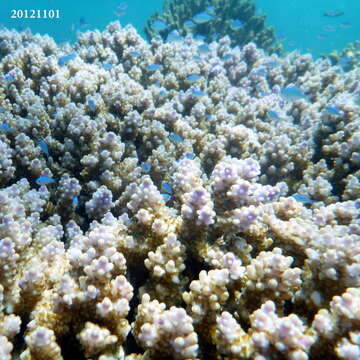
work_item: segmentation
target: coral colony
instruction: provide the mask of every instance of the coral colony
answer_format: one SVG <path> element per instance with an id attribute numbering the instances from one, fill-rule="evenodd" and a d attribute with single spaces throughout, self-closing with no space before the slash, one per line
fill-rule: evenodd
<path id="1" fill-rule="evenodd" d="M 111 23 L 104 32 L 92 31 L 80 34 L 76 44 L 59 47 L 50 37 L 2 30 L 0 36 L 0 359 L 43 360 L 90 359 L 94 360 L 183 359 L 287 359 L 292 360 L 359 359 L 360 333 L 360 82 L 360 69 L 342 73 L 327 60 L 313 60 L 309 54 L 268 55 L 253 43 L 233 48 L 229 36 L 207 44 L 190 36 L 168 43 L 157 37 L 147 44 L 130 25 L 122 29 L 118 23 Z"/>
<path id="2" fill-rule="evenodd" d="M 177 31 L 178 36 L 191 34 L 195 37 L 206 40 L 207 42 L 217 40 L 225 36 L 229 36 L 231 41 L 231 46 L 241 46 L 253 41 L 257 46 L 262 48 L 271 52 L 281 53 L 282 49 L 282 45 L 276 41 L 275 32 L 273 27 L 265 26 L 266 15 L 257 13 L 255 2 L 246 0 L 165 0 L 162 13 L 157 12 L 151 15 L 144 30 L 149 40 L 157 36 L 161 36 L 164 40 L 175 33 L 172 32 Z"/>

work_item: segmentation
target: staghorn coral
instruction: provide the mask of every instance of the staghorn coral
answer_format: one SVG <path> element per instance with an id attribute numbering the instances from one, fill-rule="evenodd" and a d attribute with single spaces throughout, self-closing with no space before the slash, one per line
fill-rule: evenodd
<path id="1" fill-rule="evenodd" d="M 210 44 L 208 54 L 198 55 L 198 46 L 203 43 L 189 36 L 179 42 L 165 43 L 157 37 L 148 45 L 130 25 L 124 28 L 113 22 L 103 31 L 84 32 L 74 45 L 57 46 L 49 37 L 4 30 L 0 32 L 0 254 L 0 353 L 2 358 L 29 360 L 80 358 L 96 360 L 143 359 L 322 359 L 327 358 L 356 359 L 359 342 L 360 201 L 359 184 L 359 68 L 343 75 L 326 60 L 313 61 L 310 55 L 268 56 L 253 43 L 232 49 L 228 36 Z M 295 100 L 286 100 L 281 90 L 290 86 L 300 87 L 308 97 Z M 339 115 L 324 111 L 325 106 L 337 106 Z M 290 196 L 296 192 L 304 196 L 303 203 Z M 187 76 L 200 75 L 194 83 L 187 82 Z M 270 109 L 279 116 L 269 116 Z"/>
<path id="2" fill-rule="evenodd" d="M 144 30 L 146 35 L 149 40 L 160 34 L 164 40 L 174 31 L 177 31 L 184 36 L 191 33 L 195 36 L 204 36 L 207 42 L 217 40 L 226 35 L 230 36 L 232 46 L 242 46 L 249 42 L 253 42 L 261 48 L 270 52 L 282 53 L 282 45 L 276 42 L 274 29 L 265 25 L 266 14 L 256 14 L 256 6 L 253 1 L 243 0 L 186 0 L 165 0 L 162 13 L 155 13 L 151 15 Z M 206 12 L 214 18 L 211 21 L 204 23 L 197 24 L 191 20 L 195 15 L 202 12 Z M 157 21 L 162 21 L 167 24 L 166 28 L 157 29 L 156 24 Z M 234 20 L 242 22 L 240 27 L 233 24 Z M 186 26 L 186 21 L 190 21 L 192 26 Z"/>

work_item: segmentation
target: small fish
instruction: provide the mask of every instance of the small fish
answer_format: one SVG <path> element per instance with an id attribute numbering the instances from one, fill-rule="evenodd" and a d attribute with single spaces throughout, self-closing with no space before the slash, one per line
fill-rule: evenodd
<path id="1" fill-rule="evenodd" d="M 191 19 L 197 24 L 203 24 L 208 22 L 214 19 L 215 18 L 211 15 L 205 12 L 202 12 L 197 14 Z"/>
<path id="2" fill-rule="evenodd" d="M 221 59 L 222 61 L 226 61 L 230 59 L 234 56 L 234 54 L 228 53 L 224 55 Z"/>
<path id="3" fill-rule="evenodd" d="M 87 104 L 89 108 L 89 109 L 91 112 L 95 112 L 96 110 L 96 104 L 94 100 L 93 99 L 89 99 L 87 102 Z"/>
<path id="4" fill-rule="evenodd" d="M 3 106 L 0 106 L 0 113 L 4 113 L 6 110 Z"/>
<path id="5" fill-rule="evenodd" d="M 285 34 L 283 33 L 282 33 L 277 37 L 278 41 L 282 42 L 286 40 L 287 38 Z"/>
<path id="6" fill-rule="evenodd" d="M 117 7 L 118 10 L 126 10 L 128 8 L 128 4 L 125 0 L 124 2 L 121 2 Z"/>
<path id="7" fill-rule="evenodd" d="M 116 16 L 121 17 L 125 15 L 127 13 L 125 11 L 119 10 L 115 10 L 114 13 Z"/>
<path id="8" fill-rule="evenodd" d="M 207 94 L 201 90 L 192 90 L 191 93 L 192 95 L 199 98 Z"/>
<path id="9" fill-rule="evenodd" d="M 268 118 L 271 120 L 276 121 L 274 120 L 279 120 L 281 119 L 279 115 L 276 111 L 272 110 L 268 110 L 266 113 Z"/>
<path id="10" fill-rule="evenodd" d="M 144 161 L 141 165 L 142 169 L 146 172 L 150 172 L 151 168 L 151 165 L 145 162 Z"/>
<path id="11" fill-rule="evenodd" d="M 323 25 L 323 30 L 327 32 L 334 32 L 336 30 L 334 26 L 330 25 L 325 25 L 324 27 Z"/>
<path id="12" fill-rule="evenodd" d="M 162 196 L 165 202 L 169 201 L 171 199 L 171 195 L 165 193 L 161 193 Z"/>
<path id="13" fill-rule="evenodd" d="M 151 26 L 154 30 L 158 32 L 163 30 L 167 28 L 168 26 L 169 25 L 165 22 L 161 20 L 158 20 L 154 21 L 151 25 Z"/>
<path id="14" fill-rule="evenodd" d="M 318 34 L 317 37 L 317 39 L 322 40 L 326 38 L 328 36 L 324 34 Z"/>
<path id="15" fill-rule="evenodd" d="M 189 75 L 186 77 L 186 81 L 190 82 L 188 83 L 193 83 L 202 78 L 202 76 L 195 74 L 191 74 L 193 75 Z"/>
<path id="16" fill-rule="evenodd" d="M 152 63 L 154 64 L 150 64 L 147 66 L 147 70 L 151 71 L 155 71 L 161 68 L 161 66 L 162 65 L 158 64 Z"/>
<path id="17" fill-rule="evenodd" d="M 201 41 L 205 40 L 206 37 L 204 35 L 198 34 L 194 36 L 195 41 L 196 40 L 200 40 Z"/>
<path id="18" fill-rule="evenodd" d="M 166 193 L 171 194 L 173 193 L 173 189 L 172 188 L 169 184 L 165 183 L 163 183 L 161 187 Z"/>
<path id="19" fill-rule="evenodd" d="M 195 28 L 196 24 L 191 20 L 187 20 L 186 21 L 185 20 L 183 24 L 184 28 L 188 31 L 192 31 Z"/>
<path id="20" fill-rule="evenodd" d="M 235 31 L 236 31 L 240 29 L 244 26 L 244 24 L 241 20 L 237 19 L 233 19 L 230 23 L 230 28 Z"/>
<path id="21" fill-rule="evenodd" d="M 47 156 L 49 156 L 49 151 L 48 146 L 44 140 L 42 140 L 38 142 L 38 144 L 42 150 L 45 154 Z"/>
<path id="22" fill-rule="evenodd" d="M 189 153 L 185 154 L 185 157 L 188 159 L 193 160 L 195 157 L 196 156 L 195 153 Z"/>
<path id="23" fill-rule="evenodd" d="M 194 55 L 193 58 L 194 60 L 199 61 L 203 59 L 198 55 Z"/>
<path id="24" fill-rule="evenodd" d="M 172 31 L 167 35 L 166 42 L 174 42 L 182 40 L 182 36 L 180 34 L 177 30 L 174 30 Z"/>
<path id="25" fill-rule="evenodd" d="M 56 181 L 52 178 L 47 176 L 41 176 L 36 179 L 36 183 L 40 186 L 51 184 L 52 183 Z"/>
<path id="26" fill-rule="evenodd" d="M 326 106 L 325 108 L 324 106 L 324 110 L 328 113 L 332 115 L 341 115 L 342 113 L 343 112 L 336 107 L 330 106 Z"/>
<path id="27" fill-rule="evenodd" d="M 61 56 L 58 60 L 58 65 L 61 66 L 65 65 L 71 61 L 72 60 L 76 58 L 77 54 L 76 53 L 72 53 L 67 55 Z"/>
<path id="28" fill-rule="evenodd" d="M 209 45 L 206 43 L 202 44 L 197 47 L 198 52 L 203 55 L 209 53 L 210 51 Z"/>
<path id="29" fill-rule="evenodd" d="M 169 138 L 169 139 L 175 143 L 183 143 L 184 141 L 182 137 L 174 133 L 170 133 Z"/>
<path id="30" fill-rule="evenodd" d="M 207 13 L 211 15 L 215 15 L 215 10 L 214 6 L 209 6 L 205 8 L 206 13 Z"/>
<path id="31" fill-rule="evenodd" d="M 78 206 L 79 200 L 77 196 L 74 196 L 72 199 L 72 205 L 76 208 Z"/>
<path id="32" fill-rule="evenodd" d="M 140 52 L 136 51 L 130 51 L 129 53 L 132 57 L 136 57 L 135 58 L 140 56 L 142 54 Z"/>
<path id="33" fill-rule="evenodd" d="M 292 40 L 290 40 L 289 42 L 288 40 L 288 45 L 293 47 L 294 46 L 296 45 L 296 42 Z"/>
<path id="34" fill-rule="evenodd" d="M 256 71 L 256 75 L 261 76 L 267 76 L 267 69 L 265 68 L 260 68 L 260 69 Z"/>
<path id="35" fill-rule="evenodd" d="M 115 15 L 120 17 L 121 16 L 125 15 L 126 13 L 126 9 L 128 8 L 128 4 L 127 2 L 123 2 L 121 3 L 117 6 L 115 11 L 114 12 Z"/>
<path id="36" fill-rule="evenodd" d="M 113 65 L 109 63 L 103 63 L 102 66 L 105 70 L 111 70 L 111 69 Z"/>
<path id="37" fill-rule="evenodd" d="M 4 123 L 2 124 L 1 125 L 1 129 L 6 132 L 11 132 L 12 130 L 8 124 Z"/>
<path id="38" fill-rule="evenodd" d="M 14 76 L 10 74 L 5 74 L 7 75 L 3 76 L 3 78 L 5 81 L 10 83 L 14 81 L 15 80 Z"/>
<path id="39" fill-rule="evenodd" d="M 88 27 L 89 25 L 89 24 L 84 17 L 81 17 L 79 21 L 79 25 L 81 29 L 82 27 L 82 29 Z"/>
<path id="40" fill-rule="evenodd" d="M 344 12 L 340 10 L 329 10 L 331 11 L 326 11 L 323 15 L 323 16 L 328 17 L 339 17 L 345 14 L 344 13 Z"/>
<path id="41" fill-rule="evenodd" d="M 267 67 L 273 68 L 277 66 L 278 64 L 276 61 L 272 60 L 269 61 L 265 64 L 269 66 Z"/>
<path id="42" fill-rule="evenodd" d="M 352 26 L 352 23 L 350 21 L 347 21 L 340 23 L 340 27 L 344 28 L 348 28 Z"/>
<path id="43" fill-rule="evenodd" d="M 315 200 L 313 200 L 303 195 L 301 195 L 296 193 L 292 195 L 293 198 L 299 202 L 306 204 L 310 204 L 315 202 Z"/>
<path id="44" fill-rule="evenodd" d="M 291 101 L 302 99 L 308 99 L 308 96 L 299 88 L 294 86 L 290 86 L 290 87 L 283 88 L 280 93 L 282 97 L 286 100 Z"/>

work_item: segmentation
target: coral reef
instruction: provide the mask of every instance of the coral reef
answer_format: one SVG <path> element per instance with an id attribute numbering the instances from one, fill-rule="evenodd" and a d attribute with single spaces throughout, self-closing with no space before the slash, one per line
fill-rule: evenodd
<path id="1" fill-rule="evenodd" d="M 203 42 L 190 36 L 171 43 L 155 37 L 149 45 L 132 27 L 111 23 L 103 32 L 91 31 L 81 34 L 75 44 L 59 46 L 49 37 L 2 29 L 0 36 L 0 359 L 42 360 L 197 359 L 287 359 L 291 360 L 358 359 L 360 339 L 360 130 L 359 67 L 343 74 L 327 60 L 313 60 L 309 54 L 268 55 L 254 44 L 232 48 L 229 36 L 210 43 L 207 54 L 197 52 Z"/>
<path id="2" fill-rule="evenodd" d="M 266 14 L 256 14 L 256 2 L 244 0 L 165 0 L 162 13 L 157 12 L 151 15 L 144 30 L 146 35 L 149 40 L 158 35 L 165 39 L 174 31 L 177 31 L 184 36 L 191 33 L 195 36 L 203 36 L 207 42 L 217 40 L 226 35 L 230 37 L 232 46 L 242 46 L 250 42 L 254 42 L 259 47 L 271 53 L 282 53 L 282 45 L 276 41 L 274 28 L 265 26 Z M 211 21 L 193 21 L 194 16 L 205 13 L 211 17 Z"/>
<path id="3" fill-rule="evenodd" d="M 334 65 L 340 64 L 345 71 L 349 71 L 354 69 L 360 66 L 360 39 L 350 43 L 341 51 L 334 50 L 329 54 L 327 56 L 331 61 Z"/>

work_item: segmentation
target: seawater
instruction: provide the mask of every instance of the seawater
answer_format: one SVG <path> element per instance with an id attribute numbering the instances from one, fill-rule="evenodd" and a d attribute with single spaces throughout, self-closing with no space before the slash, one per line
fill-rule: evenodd
<path id="1" fill-rule="evenodd" d="M 78 31 L 83 31 L 96 29 L 103 30 L 110 21 L 119 20 L 122 25 L 131 24 L 137 29 L 140 34 L 144 35 L 143 28 L 151 14 L 162 10 L 163 0 L 132 0 L 126 1 L 127 7 L 122 16 L 117 16 L 115 12 L 117 8 L 124 1 L 108 0 L 101 1 L 95 0 L 39 0 L 35 1 L 21 0 L 1 1 L 0 8 L 0 24 L 8 28 L 14 28 L 18 30 L 30 28 L 33 33 L 48 34 L 58 42 L 74 41 Z M 348 43 L 360 39 L 360 0 L 346 0 L 342 1 L 332 0 L 256 0 L 258 14 L 267 14 L 267 25 L 274 26 L 276 33 L 282 40 L 286 51 L 298 50 L 304 53 L 311 52 L 315 57 L 336 50 L 342 50 Z M 59 9 L 60 19 L 34 19 L 12 18 L 12 10 L 26 10 Z M 324 17 L 324 12 L 332 10 L 341 10 L 345 14 L 339 17 Z M 350 24 L 347 28 L 340 25 L 346 21 Z M 329 27 L 335 31 L 326 31 Z"/>

